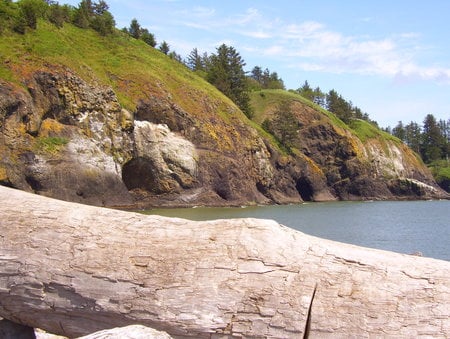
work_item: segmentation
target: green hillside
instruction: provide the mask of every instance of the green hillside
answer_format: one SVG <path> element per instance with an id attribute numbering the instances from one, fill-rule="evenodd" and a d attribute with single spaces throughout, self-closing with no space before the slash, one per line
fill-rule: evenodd
<path id="1" fill-rule="evenodd" d="M 369 139 L 388 140 L 398 143 L 402 143 L 399 139 L 381 130 L 369 122 L 364 120 L 358 119 L 351 121 L 350 126 L 346 124 L 332 113 L 294 92 L 282 90 L 262 90 L 252 92 L 251 99 L 251 103 L 254 110 L 254 115 L 253 120 L 260 125 L 262 124 L 265 119 L 270 119 L 278 106 L 284 102 L 297 103 L 318 113 L 319 119 L 315 119 L 316 122 L 328 122 L 348 132 L 357 137 L 363 142 Z"/>
<path id="2" fill-rule="evenodd" d="M 133 110 L 137 100 L 145 96 L 147 91 L 164 91 L 168 93 L 187 110 L 193 106 L 199 96 L 207 96 L 214 100 L 227 103 L 218 109 L 219 114 L 223 113 L 232 102 L 203 79 L 196 75 L 186 67 L 178 62 L 173 60 L 156 49 L 117 30 L 112 35 L 102 36 L 90 29 L 82 29 L 66 23 L 61 29 L 45 21 L 39 21 L 37 30 L 31 30 L 24 35 L 7 32 L 3 34 L 0 43 L 0 77 L 21 84 L 20 74 L 26 76 L 34 71 L 56 66 L 68 68 L 87 80 L 101 81 L 101 85 L 111 86 L 118 96 L 121 103 L 125 108 Z"/>
<path id="3" fill-rule="evenodd" d="M 21 75 L 25 76 L 37 70 L 44 70 L 49 67 L 67 67 L 87 80 L 101 81 L 101 85 L 110 86 L 114 89 L 122 105 L 129 110 L 134 110 L 137 100 L 145 96 L 148 91 L 159 91 L 170 93 L 174 100 L 181 105 L 183 109 L 201 114 L 201 110 L 195 108 L 200 98 L 206 96 L 211 99 L 227 105 L 219 105 L 217 112 L 223 119 L 228 119 L 230 100 L 203 79 L 182 64 L 170 58 L 141 40 L 137 40 L 118 30 L 112 35 L 103 36 L 91 29 L 82 29 L 67 23 L 60 29 L 44 20 L 39 20 L 37 30 L 31 30 L 24 35 L 8 32 L 4 32 L 0 41 L 0 78 L 21 84 Z M 298 102 L 319 112 L 327 119 L 340 128 L 350 131 L 364 141 L 368 138 L 382 138 L 397 139 L 364 121 L 356 121 L 349 127 L 333 114 L 295 93 L 283 90 L 263 90 L 251 92 L 251 104 L 256 125 L 248 121 L 243 114 L 239 114 L 240 120 L 250 124 L 268 137 L 258 126 L 269 116 L 276 106 L 285 101 Z"/>

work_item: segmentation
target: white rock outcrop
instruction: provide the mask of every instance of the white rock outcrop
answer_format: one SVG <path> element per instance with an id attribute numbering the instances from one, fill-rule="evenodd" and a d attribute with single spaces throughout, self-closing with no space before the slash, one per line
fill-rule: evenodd
<path id="1" fill-rule="evenodd" d="M 0 186 L 0 317 L 72 338 L 110 328 L 138 324 L 164 331 L 174 337 L 213 338 L 237 337 L 298 338 L 307 336 L 325 338 L 348 337 L 421 337 L 450 338 L 450 262 L 363 248 L 311 237 L 268 220 L 241 219 L 198 222 L 104 209 L 55 200 Z"/>
<path id="2" fill-rule="evenodd" d="M 181 168 L 192 176 L 196 176 L 197 172 L 197 166 L 198 156 L 194 144 L 170 131 L 167 125 L 161 124 L 156 124 L 146 121 L 135 121 L 134 134 L 136 153 L 138 157 L 149 158 L 155 163 L 160 171 L 171 173 L 172 171 L 171 166 L 177 166 Z"/>

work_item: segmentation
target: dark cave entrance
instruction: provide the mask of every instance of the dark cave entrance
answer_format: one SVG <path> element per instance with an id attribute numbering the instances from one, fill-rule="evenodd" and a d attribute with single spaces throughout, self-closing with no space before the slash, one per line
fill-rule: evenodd
<path id="1" fill-rule="evenodd" d="M 304 201 L 313 201 L 314 190 L 310 182 L 306 178 L 302 177 L 303 178 L 298 179 L 296 183 L 296 188 L 301 197 Z"/>
<path id="2" fill-rule="evenodd" d="M 152 191 L 155 186 L 155 179 L 153 175 L 154 169 L 154 164 L 148 159 L 139 157 L 131 160 L 123 165 L 122 172 L 122 179 L 128 190 L 136 189 L 137 188 L 144 189 L 148 191 Z"/>

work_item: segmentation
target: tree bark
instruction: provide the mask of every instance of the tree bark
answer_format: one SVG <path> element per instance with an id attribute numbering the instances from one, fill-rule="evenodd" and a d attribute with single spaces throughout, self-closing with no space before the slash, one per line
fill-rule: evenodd
<path id="1" fill-rule="evenodd" d="M 267 220 L 241 219 L 198 222 L 93 207 L 55 200 L 0 186 L 0 316 L 15 322 L 71 337 L 84 335 L 108 328 L 138 324 L 165 331 L 174 337 L 219 338 L 237 336 L 282 338 L 319 337 L 357 337 L 380 336 L 415 337 L 450 337 L 450 262 L 358 247 L 312 237 Z"/>

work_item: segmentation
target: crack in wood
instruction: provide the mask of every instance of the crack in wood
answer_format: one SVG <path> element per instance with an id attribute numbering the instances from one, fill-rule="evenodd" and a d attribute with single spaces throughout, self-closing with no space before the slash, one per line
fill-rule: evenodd
<path id="1" fill-rule="evenodd" d="M 313 303 L 317 288 L 317 283 L 316 283 L 313 291 L 310 303 L 308 309 L 307 318 L 306 320 L 304 334 L 303 339 L 305 339 L 309 338 L 311 323 L 311 319 L 312 307 Z"/>

